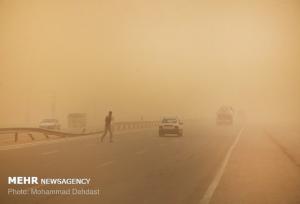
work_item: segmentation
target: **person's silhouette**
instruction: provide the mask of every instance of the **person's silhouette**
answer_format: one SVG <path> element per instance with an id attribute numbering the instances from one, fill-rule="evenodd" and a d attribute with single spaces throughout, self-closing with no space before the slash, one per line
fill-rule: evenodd
<path id="1" fill-rule="evenodd" d="M 113 139 L 112 128 L 112 111 L 109 111 L 109 113 L 105 118 L 105 127 L 104 132 L 101 138 L 101 141 L 102 143 L 108 131 L 110 135 L 110 142 L 113 142 L 112 137 Z"/>

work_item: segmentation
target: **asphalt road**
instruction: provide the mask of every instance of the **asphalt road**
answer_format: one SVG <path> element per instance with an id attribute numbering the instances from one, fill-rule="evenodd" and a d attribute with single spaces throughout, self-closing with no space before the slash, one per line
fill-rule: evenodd
<path id="1" fill-rule="evenodd" d="M 243 127 L 219 126 L 197 122 L 186 122 L 184 128 L 184 137 L 167 136 L 158 138 L 157 129 L 147 129 L 118 133 L 114 139 L 114 143 L 109 143 L 108 139 L 103 143 L 97 143 L 97 136 L 92 136 L 26 146 L 16 146 L 12 148 L 0 148 L 0 159 L 1 163 L 0 176 L 0 204 L 12 203 L 19 204 L 78 203 L 129 204 L 221 204 L 250 204 L 258 203 L 267 204 L 300 203 L 300 133 L 288 130 L 249 126 Z M 100 189 L 100 196 L 60 196 L 49 196 L 7 195 L 7 189 L 12 187 L 16 188 L 59 189 L 70 188 L 70 186 L 17 185 L 7 185 L 7 176 L 36 176 L 40 178 L 91 178 L 91 184 L 83 188 Z"/>

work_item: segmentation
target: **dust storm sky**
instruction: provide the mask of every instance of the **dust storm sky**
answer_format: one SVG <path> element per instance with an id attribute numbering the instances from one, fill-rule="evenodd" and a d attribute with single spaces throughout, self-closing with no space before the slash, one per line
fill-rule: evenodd
<path id="1" fill-rule="evenodd" d="M 16 0 L 0 0 L 0 126 L 19 124 L 29 124 L 36 125 L 43 118 L 55 117 L 64 122 L 69 113 L 86 112 L 90 123 L 98 124 L 109 109 L 114 112 L 116 120 L 139 120 L 142 115 L 145 120 L 158 119 L 161 115 L 168 114 L 180 115 L 185 118 L 214 117 L 219 106 L 226 104 L 245 111 L 251 120 L 264 121 L 297 121 L 299 116 L 300 92 L 300 37 L 300 4 L 296 1 L 197 1 L 175 0 L 148 1 L 128 0 L 76 0 L 30 0 L 26 1 Z"/>

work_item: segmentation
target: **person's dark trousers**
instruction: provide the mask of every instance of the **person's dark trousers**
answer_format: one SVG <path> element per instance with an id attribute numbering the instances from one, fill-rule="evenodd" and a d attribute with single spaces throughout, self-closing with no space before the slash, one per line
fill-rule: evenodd
<path id="1" fill-rule="evenodd" d="M 113 137 L 112 131 L 110 126 L 107 127 L 106 126 L 103 134 L 101 138 L 101 142 L 103 142 L 104 139 L 107 134 L 108 131 L 110 135 L 110 142 L 114 141 L 113 140 L 112 141 Z"/>

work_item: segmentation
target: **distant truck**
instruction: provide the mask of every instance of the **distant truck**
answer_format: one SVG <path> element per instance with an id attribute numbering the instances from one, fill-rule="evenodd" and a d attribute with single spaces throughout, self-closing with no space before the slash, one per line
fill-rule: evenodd
<path id="1" fill-rule="evenodd" d="M 216 120 L 216 124 L 219 125 L 232 125 L 234 122 L 234 109 L 230 106 L 222 106 L 217 112 Z"/>

